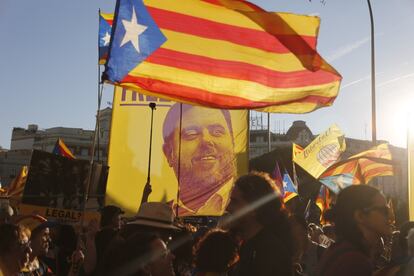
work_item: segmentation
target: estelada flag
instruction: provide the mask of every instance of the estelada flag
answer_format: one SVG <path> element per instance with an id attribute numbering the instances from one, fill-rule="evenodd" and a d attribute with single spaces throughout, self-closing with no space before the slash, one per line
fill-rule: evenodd
<path id="1" fill-rule="evenodd" d="M 294 185 L 292 180 L 286 170 L 285 171 L 283 177 L 283 199 L 284 203 L 288 202 L 288 201 L 297 196 L 298 196 L 298 193 Z"/>
<path id="2" fill-rule="evenodd" d="M 99 13 L 99 64 L 105 64 L 108 55 L 110 39 L 112 30 L 113 16 L 113 14 L 101 13 Z"/>
<path id="3" fill-rule="evenodd" d="M 334 124 L 326 131 L 322 133 L 317 137 L 300 153 L 293 157 L 293 161 L 300 166 L 311 175 L 317 179 L 325 171 L 331 166 L 337 162 L 343 152 L 345 151 L 346 147 L 344 135 L 340 129 Z"/>
<path id="4" fill-rule="evenodd" d="M 74 155 L 66 145 L 63 140 L 64 139 L 58 138 L 58 140 L 57 140 L 54 148 L 53 151 L 54 154 L 66 157 L 72 159 L 76 159 L 76 157 Z"/>
<path id="5" fill-rule="evenodd" d="M 103 79 L 115 84 L 134 90 L 141 90 L 148 95 L 166 98 L 182 102 L 224 109 L 254 109 L 271 112 L 304 113 L 332 104 L 338 93 L 341 77 L 316 51 L 317 38 L 320 21 L 319 17 L 281 13 L 267 12 L 246 1 L 228 0 L 193 0 L 179 1 L 157 0 L 118 0 L 115 15 L 108 59 Z"/>

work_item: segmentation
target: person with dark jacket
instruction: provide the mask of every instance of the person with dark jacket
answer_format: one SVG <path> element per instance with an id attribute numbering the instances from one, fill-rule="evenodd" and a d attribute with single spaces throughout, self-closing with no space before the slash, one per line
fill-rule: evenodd
<path id="1" fill-rule="evenodd" d="M 373 275 L 374 269 L 373 264 L 373 260 L 381 238 L 392 234 L 392 227 L 389 214 L 389 208 L 384 197 L 378 189 L 367 185 L 354 185 L 346 188 L 339 193 L 336 204 L 333 209 L 333 218 L 337 240 L 324 254 L 318 265 L 317 271 L 317 275 L 322 276 L 368 276 Z"/>
<path id="2" fill-rule="evenodd" d="M 264 276 L 277 275 L 289 276 L 293 274 L 293 248 L 290 225 L 288 219 L 287 213 L 284 208 L 281 200 L 280 193 L 268 174 L 256 172 L 252 172 L 237 179 L 231 194 L 230 202 L 227 208 L 228 216 L 227 223 L 224 222 L 233 233 L 240 238 L 241 246 L 239 254 L 241 258 L 229 275 L 241 276 L 248 275 Z"/>

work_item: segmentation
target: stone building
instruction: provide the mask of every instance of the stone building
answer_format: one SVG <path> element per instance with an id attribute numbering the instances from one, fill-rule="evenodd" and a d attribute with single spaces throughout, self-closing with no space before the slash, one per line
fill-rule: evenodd
<path id="1" fill-rule="evenodd" d="M 10 181 L 16 176 L 22 166 L 30 164 L 31 150 L 35 149 L 50 152 L 52 151 L 58 138 L 61 138 L 77 159 L 82 159 L 89 160 L 91 159 L 94 130 L 86 130 L 79 128 L 56 127 L 45 129 L 40 129 L 36 124 L 30 124 L 27 128 L 15 127 L 12 131 L 10 150 L 1 149 L 0 154 L 0 177 L 2 185 L 7 186 Z M 101 161 L 106 164 L 108 153 L 108 146 L 112 109 L 106 108 L 100 111 L 100 122 L 99 145 L 95 149 L 94 159 Z"/>

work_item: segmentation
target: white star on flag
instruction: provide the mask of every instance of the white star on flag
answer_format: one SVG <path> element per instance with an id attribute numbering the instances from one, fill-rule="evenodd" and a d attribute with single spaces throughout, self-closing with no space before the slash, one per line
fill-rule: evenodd
<path id="1" fill-rule="evenodd" d="M 102 37 L 103 43 L 104 41 L 104 46 L 107 46 L 109 44 L 110 40 L 110 34 L 107 32 L 106 32 L 104 37 Z"/>
<path id="2" fill-rule="evenodd" d="M 134 10 L 133 8 L 131 21 L 123 20 L 122 21 L 123 24 L 126 31 L 120 46 L 122 47 L 124 45 L 130 41 L 138 53 L 140 53 L 139 42 L 139 36 L 148 28 L 147 26 L 138 24 L 137 18 L 135 12 L 135 8 Z"/>

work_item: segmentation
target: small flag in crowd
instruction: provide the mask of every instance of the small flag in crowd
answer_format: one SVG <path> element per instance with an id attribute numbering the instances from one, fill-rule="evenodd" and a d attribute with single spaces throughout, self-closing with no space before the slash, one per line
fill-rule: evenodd
<path id="1" fill-rule="evenodd" d="M 298 193 L 292 180 L 286 170 L 285 171 L 283 177 L 283 199 L 284 203 L 288 202 L 288 201 L 297 196 L 298 196 Z"/>
<path id="2" fill-rule="evenodd" d="M 320 182 L 327 187 L 333 192 L 337 194 L 344 188 L 353 184 L 354 174 L 350 173 L 345 173 L 341 174 L 324 177 L 319 179 Z"/>
<path id="3" fill-rule="evenodd" d="M 346 160 L 333 165 L 325 172 L 321 176 L 319 180 L 330 188 L 335 193 L 348 186 L 354 184 L 365 184 L 371 181 L 374 177 L 381 176 L 390 176 L 394 175 L 392 156 L 388 144 L 381 144 L 368 150 L 352 156 Z M 352 176 L 352 182 L 350 179 Z"/>
<path id="4" fill-rule="evenodd" d="M 134 90 L 145 90 L 143 93 L 184 102 L 225 109 L 254 109 L 271 112 L 304 113 L 332 104 L 338 94 L 341 78 L 338 72 L 332 67 L 317 53 L 316 48 L 320 19 L 315 16 L 305 16 L 286 13 L 267 12 L 246 1 L 226 0 L 191 0 L 183 1 L 149 0 L 144 1 L 130 0 L 118 0 L 115 15 L 108 59 L 104 75 L 104 79 L 112 83 Z"/>
<path id="5" fill-rule="evenodd" d="M 329 190 L 326 186 L 322 185 L 321 184 L 320 190 L 316 199 L 316 204 L 319 208 L 321 211 L 321 216 L 324 212 L 324 211 L 330 207 L 330 194 Z"/>
<path id="6" fill-rule="evenodd" d="M 279 189 L 281 194 L 283 195 L 283 180 L 279 165 L 277 161 L 276 160 L 276 164 L 272 174 L 272 177 L 276 185 Z"/>
<path id="7" fill-rule="evenodd" d="M 76 159 L 72 152 L 69 149 L 61 138 L 58 138 L 52 153 L 54 153 L 54 154 L 69 158 L 70 159 Z"/>
<path id="8" fill-rule="evenodd" d="M 107 59 L 109 48 L 110 40 L 112 29 L 113 18 L 113 14 L 100 13 L 99 18 L 99 64 L 105 64 Z"/>
<path id="9" fill-rule="evenodd" d="M 22 166 L 22 167 L 18 175 L 12 180 L 7 189 L 7 196 L 15 198 L 18 198 L 22 196 L 26 182 L 28 174 L 28 166 Z"/>
<path id="10" fill-rule="evenodd" d="M 303 148 L 299 145 L 295 143 L 292 143 L 292 160 L 296 158 L 295 157 L 299 154 L 303 152 Z"/>

